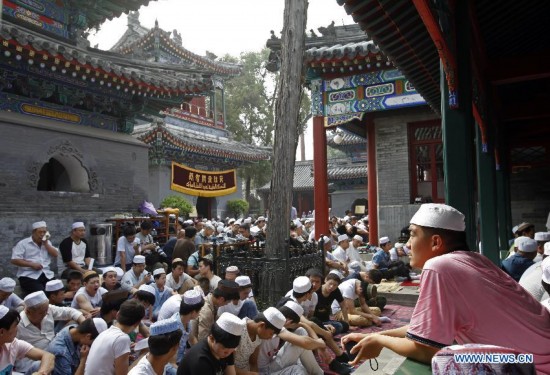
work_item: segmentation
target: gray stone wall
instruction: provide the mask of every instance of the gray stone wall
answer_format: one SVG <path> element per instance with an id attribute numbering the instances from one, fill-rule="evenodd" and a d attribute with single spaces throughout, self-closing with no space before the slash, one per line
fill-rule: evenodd
<path id="1" fill-rule="evenodd" d="M 344 217 L 345 215 L 345 211 L 349 209 L 350 211 L 352 208 L 353 202 L 358 199 L 367 199 L 367 189 L 355 189 L 353 190 L 341 190 L 331 193 L 331 216 Z"/>
<path id="2" fill-rule="evenodd" d="M 409 154 L 407 126 L 408 123 L 435 119 L 439 118 L 427 108 L 422 108 L 405 111 L 391 111 L 378 113 L 375 118 L 376 140 L 376 156 L 378 191 L 378 206 L 410 204 L 411 200 Z"/>
<path id="3" fill-rule="evenodd" d="M 405 205 L 379 206 L 379 228 L 378 232 L 380 237 L 384 236 L 388 236 L 392 242 L 395 242 L 399 236 L 400 232 L 403 227 L 408 226 L 410 220 L 419 208 L 419 205 L 404 204 Z"/>
<path id="4" fill-rule="evenodd" d="M 12 248 L 20 239 L 30 236 L 32 222 L 45 219 L 52 236 L 52 242 L 56 247 L 62 239 L 68 236 L 72 222 L 83 221 L 88 225 L 103 222 L 114 214 L 122 212 L 136 212 L 141 201 L 147 197 L 148 175 L 148 147 L 130 136 L 73 124 L 67 124 L 40 118 L 4 112 L 0 112 L 0 126 L 2 130 L 0 141 L 0 159 L 2 163 L 0 170 L 0 211 L 2 215 L 0 221 L 0 243 L 5 244 L 0 250 L 0 254 L 5 260 L 0 266 L 0 274 L 14 276 L 16 269 L 9 263 Z M 37 191 L 40 169 L 52 158 L 63 160 L 72 171 L 73 178 L 82 179 L 82 172 L 89 180 L 76 185 L 89 187 L 87 192 Z"/>

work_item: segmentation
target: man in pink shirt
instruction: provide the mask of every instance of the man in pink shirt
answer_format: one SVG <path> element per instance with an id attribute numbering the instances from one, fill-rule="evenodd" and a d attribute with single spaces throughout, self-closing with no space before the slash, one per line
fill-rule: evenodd
<path id="1" fill-rule="evenodd" d="M 477 253 L 469 251 L 466 242 L 464 216 L 454 208 L 441 204 L 423 204 L 410 221 L 410 238 L 407 245 L 411 250 L 411 267 L 422 268 L 420 295 L 409 325 L 400 328 L 368 335 L 360 334 L 350 334 L 341 339 L 344 344 L 350 341 L 358 342 L 350 352 L 358 354 L 354 362 L 377 357 L 385 346 L 401 355 L 429 364 L 431 359 L 438 350 L 455 342 L 460 344 L 469 343 L 490 344 L 515 349 L 526 354 L 533 354 L 537 372 L 550 373 L 550 313 L 514 280 L 485 257 Z"/>

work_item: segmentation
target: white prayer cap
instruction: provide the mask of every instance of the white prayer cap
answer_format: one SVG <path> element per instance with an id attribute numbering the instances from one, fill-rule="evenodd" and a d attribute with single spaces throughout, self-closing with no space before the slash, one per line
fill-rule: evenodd
<path id="1" fill-rule="evenodd" d="M 216 230 L 218 233 L 222 233 L 224 230 L 224 226 L 222 225 L 218 225 L 216 229 Z"/>
<path id="2" fill-rule="evenodd" d="M 117 272 L 116 268 L 112 266 L 107 266 L 109 267 L 106 267 L 102 269 L 103 275 L 104 275 L 109 272 L 115 272 L 113 273 L 117 274 Z"/>
<path id="3" fill-rule="evenodd" d="M 153 271 L 153 276 L 156 276 L 162 274 L 166 274 L 166 270 L 165 272 L 164 268 L 158 268 Z"/>
<path id="4" fill-rule="evenodd" d="M 239 219 L 235 221 L 235 224 L 241 225 L 242 221 L 242 219 Z"/>
<path id="5" fill-rule="evenodd" d="M 210 223 L 206 223 L 204 226 L 205 229 L 208 229 L 213 231 L 215 230 L 214 226 Z"/>
<path id="6" fill-rule="evenodd" d="M 315 221 L 314 220 L 313 218 L 309 218 L 305 220 L 305 224 L 307 224 Z"/>
<path id="7" fill-rule="evenodd" d="M 383 238 L 382 236 L 379 240 L 380 245 L 383 245 L 389 242 L 390 242 L 390 241 L 389 237 L 385 236 Z"/>
<path id="8" fill-rule="evenodd" d="M 537 241 L 545 242 L 546 241 L 550 241 L 550 232 L 536 232 L 534 236 L 534 240 Z"/>
<path id="9" fill-rule="evenodd" d="M 355 235 L 354 237 L 353 235 L 353 239 L 358 241 L 363 242 L 363 237 L 359 235 Z"/>
<path id="10" fill-rule="evenodd" d="M 44 292 L 42 291 L 38 291 L 30 294 L 25 297 L 24 300 L 26 307 L 33 307 L 44 303 L 49 301 Z"/>
<path id="11" fill-rule="evenodd" d="M 284 315 L 277 309 L 273 307 L 268 307 L 263 313 L 263 314 L 268 321 L 275 327 L 279 330 L 281 330 L 286 322 L 286 319 Z"/>
<path id="12" fill-rule="evenodd" d="M 310 291 L 312 286 L 309 278 L 305 276 L 300 276 L 293 280 L 293 291 L 297 293 L 305 293 Z"/>
<path id="13" fill-rule="evenodd" d="M 228 266 L 225 271 L 227 273 L 239 273 L 239 270 L 237 266 Z"/>
<path id="14" fill-rule="evenodd" d="M 302 316 L 304 312 L 303 307 L 296 302 L 291 300 L 292 301 L 288 301 L 283 305 L 289 308 L 293 311 L 299 316 Z"/>
<path id="15" fill-rule="evenodd" d="M 464 215 L 459 211 L 452 207 L 444 204 L 427 203 L 421 205 L 419 209 L 411 219 L 409 223 L 425 227 L 438 228 L 455 231 L 465 231 Z"/>
<path id="16" fill-rule="evenodd" d="M 237 336 L 241 336 L 242 333 L 246 325 L 244 321 L 240 319 L 236 316 L 228 312 L 224 312 L 217 320 L 216 323 L 219 327 L 228 333 Z"/>
<path id="17" fill-rule="evenodd" d="M 119 267 L 115 267 L 115 268 L 117 275 L 117 279 L 120 281 L 124 274 L 124 270 L 121 270 L 123 269 Z"/>
<path id="18" fill-rule="evenodd" d="M 256 221 L 258 222 L 262 221 L 264 221 L 267 219 L 263 216 L 259 216 L 261 217 L 258 217 Z"/>
<path id="19" fill-rule="evenodd" d="M 251 279 L 250 280 L 249 276 L 243 276 L 245 275 L 236 277 L 235 281 L 241 288 L 246 287 L 252 286 Z"/>
<path id="20" fill-rule="evenodd" d="M 334 269 L 333 269 L 328 273 L 332 273 L 339 277 L 341 280 L 345 277 L 341 271 Z"/>
<path id="21" fill-rule="evenodd" d="M 0 319 L 1 319 L 8 313 L 10 309 L 3 305 L 0 305 Z"/>
<path id="22" fill-rule="evenodd" d="M 342 234 L 338 236 L 338 243 L 340 243 L 340 242 L 348 240 L 349 242 L 349 238 L 347 234 Z"/>
<path id="23" fill-rule="evenodd" d="M 134 255 L 133 262 L 135 264 L 144 264 L 145 262 L 145 257 L 141 255 L 136 255 L 135 257 Z"/>
<path id="24" fill-rule="evenodd" d="M 45 291 L 48 292 L 58 291 L 64 288 L 63 282 L 61 280 L 55 279 L 54 280 L 48 281 L 45 286 Z"/>
<path id="25" fill-rule="evenodd" d="M 244 224 L 250 224 L 252 223 L 252 219 L 253 218 L 249 217 L 244 220 Z"/>
<path id="26" fill-rule="evenodd" d="M 548 242 L 544 244 L 544 255 L 550 255 L 550 242 Z"/>
<path id="27" fill-rule="evenodd" d="M 198 304 L 203 300 L 203 296 L 200 293 L 200 292 L 194 289 L 190 289 L 192 290 L 187 290 L 183 295 L 183 302 L 188 305 L 194 305 Z"/>
<path id="28" fill-rule="evenodd" d="M 34 222 L 32 225 L 32 229 L 34 230 L 40 228 L 46 228 L 47 226 L 45 221 L 37 221 L 39 222 Z"/>
<path id="29" fill-rule="evenodd" d="M 396 249 L 403 248 L 404 246 L 404 244 L 402 243 L 397 242 L 399 243 L 395 243 L 395 247 Z"/>
<path id="30" fill-rule="evenodd" d="M 303 226 L 301 221 L 299 219 L 295 219 L 294 222 L 294 223 L 296 226 L 296 228 L 301 228 Z"/>
<path id="31" fill-rule="evenodd" d="M 525 236 L 520 236 L 516 238 L 515 237 L 514 243 L 514 247 L 515 247 L 519 248 L 519 245 L 526 240 L 530 239 L 529 237 Z"/>
<path id="32" fill-rule="evenodd" d="M 517 231 L 519 227 L 519 225 L 517 225 L 512 228 L 512 232 L 514 235 Z"/>
<path id="33" fill-rule="evenodd" d="M 73 230 L 79 228 L 85 228 L 85 226 L 83 222 L 75 222 L 72 224 L 72 228 Z"/>
<path id="34" fill-rule="evenodd" d="M 107 324 L 104 319 L 100 318 L 93 318 L 93 322 L 95 327 L 98 332 L 98 333 L 102 333 L 104 331 L 108 328 Z"/>
<path id="35" fill-rule="evenodd" d="M 518 244 L 518 250 L 524 252 L 529 253 L 537 251 L 538 244 L 534 239 L 528 238 Z"/>
<path id="36" fill-rule="evenodd" d="M 8 277 L 5 277 L 0 280 L 0 291 L 6 292 L 9 293 L 14 292 L 15 286 L 16 286 L 16 282 L 12 279 Z"/>
<path id="37" fill-rule="evenodd" d="M 184 224 L 192 225 L 194 224 L 193 220 L 189 219 L 189 220 L 184 221 Z"/>
<path id="38" fill-rule="evenodd" d="M 138 289 L 138 291 L 143 291 L 153 294 L 151 295 L 155 295 L 155 291 L 154 287 L 151 286 L 147 284 L 142 284 Z"/>
<path id="39" fill-rule="evenodd" d="M 168 318 L 170 319 L 166 319 L 158 321 L 150 325 L 150 335 L 153 336 L 164 334 L 177 331 L 179 329 L 179 325 L 177 319 L 175 318 Z"/>
<path id="40" fill-rule="evenodd" d="M 228 224 L 232 224 L 235 223 L 236 220 L 233 218 L 229 219 L 227 222 Z"/>

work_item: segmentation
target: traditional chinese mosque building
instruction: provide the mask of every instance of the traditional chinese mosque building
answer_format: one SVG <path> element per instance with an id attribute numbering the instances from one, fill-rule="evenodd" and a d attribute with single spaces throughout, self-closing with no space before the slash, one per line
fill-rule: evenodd
<path id="1" fill-rule="evenodd" d="M 84 31 L 147 4 L 149 0 L 120 1 L 116 0 L 81 1 L 55 0 L 4 0 L 2 4 L 2 22 L 0 27 L 0 119 L 2 134 L 0 138 L 0 182 L 2 222 L 0 229 L 0 241 L 5 244 L 1 254 L 8 257 L 15 242 L 31 233 L 31 222 L 42 220 L 47 222 L 55 246 L 69 234 L 71 222 L 99 223 L 116 213 L 134 212 L 145 198 L 157 205 L 165 195 L 187 193 L 202 215 L 215 216 L 224 212 L 226 196 L 237 197 L 240 189 L 234 169 L 244 164 L 269 157 L 269 150 L 257 149 L 233 141 L 225 128 L 224 117 L 223 80 L 240 73 L 240 66 L 218 62 L 212 57 L 196 55 L 182 47 L 180 34 L 162 31 L 157 25 L 150 30 L 140 26 L 137 13 L 129 15 L 128 30 L 109 52 L 90 47 Z M 2 275 L 10 275 L 13 270 L 7 263 L 0 265 Z"/>

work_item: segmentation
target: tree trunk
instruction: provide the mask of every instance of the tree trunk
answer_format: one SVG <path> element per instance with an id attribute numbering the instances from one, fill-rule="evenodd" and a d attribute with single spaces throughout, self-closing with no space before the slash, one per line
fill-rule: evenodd
<path id="1" fill-rule="evenodd" d="M 251 185 L 251 176 L 249 175 L 247 175 L 245 181 L 245 200 L 250 203 Z"/>
<path id="2" fill-rule="evenodd" d="M 282 39 L 281 62 L 281 67 L 278 85 L 279 91 L 276 102 L 273 165 L 269 211 L 269 231 L 266 244 L 267 257 L 288 258 L 287 242 L 289 237 L 290 216 L 296 148 L 298 140 L 299 113 L 302 84 L 303 59 L 305 40 L 305 31 L 307 16 L 308 0 L 285 0 L 284 23 Z"/>

